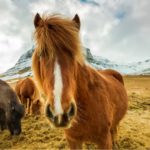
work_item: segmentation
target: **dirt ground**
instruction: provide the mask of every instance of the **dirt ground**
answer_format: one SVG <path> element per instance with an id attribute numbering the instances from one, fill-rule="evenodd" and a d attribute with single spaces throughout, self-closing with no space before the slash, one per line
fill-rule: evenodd
<path id="1" fill-rule="evenodd" d="M 129 149 L 142 150 L 150 150 L 150 76 L 127 76 L 129 77 L 124 77 L 125 83 L 127 90 L 129 98 L 129 106 L 128 111 L 125 117 L 122 121 L 119 127 L 118 132 L 118 137 L 117 146 L 119 150 Z M 23 130 L 21 135 L 12 137 L 10 136 L 8 131 L 0 132 L 0 149 L 55 149 L 68 149 L 67 143 L 63 135 L 63 131 L 56 129 L 51 129 L 48 122 L 44 116 L 36 117 L 38 116 L 26 116 L 22 122 L 22 126 Z M 96 146 L 88 143 L 84 145 L 84 149 L 95 149 Z"/>

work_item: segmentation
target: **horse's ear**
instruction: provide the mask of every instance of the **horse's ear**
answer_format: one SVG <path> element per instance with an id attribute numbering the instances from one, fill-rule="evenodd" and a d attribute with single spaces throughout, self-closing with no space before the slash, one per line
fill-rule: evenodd
<path id="1" fill-rule="evenodd" d="M 80 19 L 77 13 L 72 20 L 76 23 L 76 27 L 80 30 Z"/>
<path id="2" fill-rule="evenodd" d="M 39 26 L 41 18 L 38 12 L 35 16 L 34 21 L 34 25 L 36 29 L 38 26 Z"/>

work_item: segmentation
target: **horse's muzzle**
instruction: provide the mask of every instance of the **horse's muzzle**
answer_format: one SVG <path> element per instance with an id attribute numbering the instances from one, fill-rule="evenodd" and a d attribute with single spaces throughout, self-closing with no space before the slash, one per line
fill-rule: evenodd
<path id="1" fill-rule="evenodd" d="M 21 131 L 21 129 L 16 129 L 12 131 L 10 131 L 11 135 L 20 135 Z"/>
<path id="2" fill-rule="evenodd" d="M 54 114 L 52 110 L 51 109 L 50 105 L 48 104 L 46 107 L 46 116 L 55 127 L 66 127 L 68 126 L 75 115 L 76 111 L 75 106 L 75 104 L 71 103 L 68 111 L 63 113 L 64 114 L 54 115 Z"/>

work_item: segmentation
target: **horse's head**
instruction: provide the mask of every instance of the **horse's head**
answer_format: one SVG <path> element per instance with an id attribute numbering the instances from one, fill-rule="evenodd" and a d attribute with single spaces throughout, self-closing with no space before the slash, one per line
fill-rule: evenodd
<path id="1" fill-rule="evenodd" d="M 38 82 L 41 89 L 46 95 L 46 105 L 45 112 L 47 117 L 51 123 L 55 127 L 68 127 L 76 114 L 76 103 L 75 99 L 76 99 L 75 95 L 76 89 L 76 76 L 78 64 L 81 65 L 83 64 L 83 59 L 79 37 L 80 21 L 78 14 L 71 20 L 54 15 L 55 16 L 42 17 L 37 13 L 34 20 L 35 30 L 36 28 L 35 35 L 36 45 L 32 60 L 32 66 L 35 78 Z"/>

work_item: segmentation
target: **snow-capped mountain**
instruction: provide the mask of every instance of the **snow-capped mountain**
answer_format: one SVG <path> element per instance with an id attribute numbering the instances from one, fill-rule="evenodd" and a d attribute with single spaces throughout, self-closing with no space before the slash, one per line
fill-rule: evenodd
<path id="1" fill-rule="evenodd" d="M 89 51 L 91 50 L 86 48 L 86 57 L 89 63 L 94 67 L 98 69 L 113 69 L 118 71 L 123 74 L 130 75 L 146 75 L 150 74 L 150 59 L 140 62 L 130 63 L 123 64 L 125 63 L 119 64 L 117 63 L 109 60 L 105 58 L 98 56 L 92 56 L 91 52 Z"/>
<path id="2" fill-rule="evenodd" d="M 107 59 L 101 58 L 103 57 L 93 56 L 94 59 L 92 63 L 91 61 L 91 63 L 94 67 L 102 69 L 106 69 L 110 68 L 118 71 L 122 73 L 122 74 L 133 75 L 141 75 L 141 74 L 145 75 L 148 74 L 146 75 L 150 74 L 150 59 L 146 60 L 142 62 L 131 63 L 125 64 L 117 64 L 116 62 L 110 61 Z"/>
<path id="3" fill-rule="evenodd" d="M 131 63 L 125 64 L 119 64 L 115 62 L 109 60 L 99 56 L 93 56 L 88 48 L 84 48 L 84 53 L 86 57 L 88 63 L 92 65 L 94 67 L 98 69 L 114 69 L 118 71 L 123 74 L 132 75 L 150 75 L 150 59 L 146 60 L 142 62 Z M 4 80 L 7 80 L 21 78 L 32 75 L 31 68 L 31 58 L 34 50 L 33 48 L 29 50 L 20 57 L 18 61 L 15 65 L 15 66 L 9 69 L 4 73 L 0 75 L 0 78 Z"/>
<path id="4" fill-rule="evenodd" d="M 27 76 L 31 76 L 32 75 L 31 68 L 31 58 L 34 50 L 33 48 L 29 50 L 21 56 L 15 65 L 15 66 L 9 69 L 4 73 L 0 75 L 0 78 L 4 80 L 8 80 L 13 79 L 22 78 Z"/>

